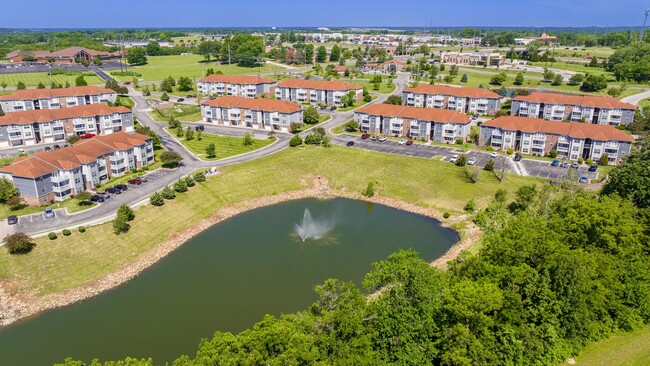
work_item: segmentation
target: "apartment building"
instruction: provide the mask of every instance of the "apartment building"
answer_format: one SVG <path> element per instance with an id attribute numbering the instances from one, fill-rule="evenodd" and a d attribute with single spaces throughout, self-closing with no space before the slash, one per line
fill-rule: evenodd
<path id="1" fill-rule="evenodd" d="M 75 135 L 81 136 L 90 134 L 95 135 L 105 135 L 121 131 L 134 132 L 134 124 L 131 110 L 125 107 L 112 107 L 102 104 L 92 104 L 68 108 L 47 110 L 32 110 L 13 113 L 0 117 L 0 149 L 21 146 L 27 146 L 48 143 L 64 142 L 68 137 Z"/>
<path id="2" fill-rule="evenodd" d="M 81 86 L 76 87 L 53 89 L 28 89 L 20 90 L 8 95 L 0 96 L 0 106 L 6 114 L 20 111 L 46 109 L 56 109 L 73 107 L 83 105 L 115 102 L 117 95 L 115 91 L 95 86 Z"/>
<path id="3" fill-rule="evenodd" d="M 499 150 L 505 150 L 511 148 L 523 154 L 543 156 L 547 154 L 552 150 L 556 150 L 559 157 L 574 161 L 580 158 L 598 161 L 603 155 L 607 153 L 609 164 L 616 164 L 626 155 L 630 153 L 633 138 L 624 132 L 612 126 L 581 123 L 560 123 L 534 118 L 511 116 L 504 116 L 485 122 L 481 125 L 479 142 L 480 146 L 491 146 Z"/>
<path id="4" fill-rule="evenodd" d="M 484 115 L 494 115 L 500 108 L 500 104 L 501 96 L 487 89 L 481 88 L 457 87 L 438 85 L 427 85 L 423 84 L 416 87 L 404 89 L 402 97 L 403 102 L 406 106 L 456 110 L 457 112 Z"/>
<path id="5" fill-rule="evenodd" d="M 62 201 L 78 193 L 93 189 L 96 184 L 104 182 L 110 178 L 123 175 L 133 168 L 137 169 L 153 163 L 154 159 L 152 140 L 150 136 L 122 132 L 115 133 L 86 140 L 82 140 L 71 146 L 49 152 L 39 152 L 34 155 L 21 158 L 10 165 L 0 168 L 0 176 L 9 179 L 18 188 L 25 203 L 33 205 L 40 205 L 57 201 Z"/>
<path id="6" fill-rule="evenodd" d="M 460 65 L 483 66 L 481 65 L 492 66 L 499 66 L 504 64 L 507 59 L 497 52 L 485 52 L 481 51 L 479 52 L 450 52 L 440 53 L 439 56 L 440 62 L 445 63 L 450 63 Z"/>
<path id="7" fill-rule="evenodd" d="M 255 76 L 237 75 L 211 74 L 201 79 L 197 84 L 199 92 L 204 95 L 235 96 L 247 98 L 258 98 L 264 96 L 269 97 L 274 95 L 275 89 L 277 82 L 273 80 Z"/>
<path id="8" fill-rule="evenodd" d="M 241 97 L 225 96 L 212 100 L 204 100 L 201 105 L 201 111 L 204 122 L 231 126 L 235 126 L 272 131 L 291 132 L 291 123 L 297 123 L 302 124 L 303 120 L 303 110 L 298 104 L 282 100 L 262 99 L 250 99 Z"/>
<path id="9" fill-rule="evenodd" d="M 633 121 L 636 107 L 631 104 L 624 103 L 617 99 L 611 97 L 580 95 L 568 95 L 556 93 L 533 92 L 529 95 L 515 97 L 512 102 L 512 115 L 525 117 L 546 119 L 552 121 L 559 121 L 582 122 L 615 126 L 628 124 Z"/>
<path id="10" fill-rule="evenodd" d="M 341 97 L 347 94 L 351 91 L 355 93 L 357 103 L 363 98 L 363 86 L 337 81 L 311 80 L 289 79 L 278 83 L 275 93 L 276 99 L 300 103 L 325 104 L 331 106 L 341 106 Z"/>
<path id="11" fill-rule="evenodd" d="M 355 110 L 354 119 L 359 125 L 361 130 L 368 133 L 379 134 L 395 137 L 406 137 L 444 143 L 454 143 L 459 139 L 465 141 L 470 134 L 470 118 L 465 114 L 450 110 L 429 109 L 387 104 L 375 104 Z"/>
<path id="12" fill-rule="evenodd" d="M 406 67 L 407 66 L 405 62 L 401 60 L 397 59 L 392 59 L 394 60 L 389 60 L 382 63 L 380 67 L 383 71 L 388 73 L 393 72 L 399 72 L 403 71 Z"/>

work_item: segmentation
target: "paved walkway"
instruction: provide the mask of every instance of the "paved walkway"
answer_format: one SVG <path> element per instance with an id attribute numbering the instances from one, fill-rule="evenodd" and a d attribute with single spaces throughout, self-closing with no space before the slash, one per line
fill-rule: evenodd
<path id="1" fill-rule="evenodd" d="M 650 98 L 650 90 L 643 92 L 629 96 L 622 98 L 621 101 L 627 103 L 631 104 L 636 105 L 642 100 L 648 98 Z"/>

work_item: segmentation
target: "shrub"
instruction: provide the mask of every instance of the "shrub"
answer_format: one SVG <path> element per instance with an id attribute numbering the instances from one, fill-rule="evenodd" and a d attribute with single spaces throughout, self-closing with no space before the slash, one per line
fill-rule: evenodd
<path id="1" fill-rule="evenodd" d="M 603 154 L 599 160 L 598 165 L 603 166 L 605 166 L 609 164 L 609 159 L 607 154 Z"/>
<path id="2" fill-rule="evenodd" d="M 254 144 L 253 134 L 250 132 L 246 132 L 243 136 L 243 140 L 242 142 L 243 146 L 250 146 Z"/>
<path id="3" fill-rule="evenodd" d="M 470 199 L 466 204 L 463 209 L 465 211 L 470 213 L 476 211 L 477 207 L 476 202 L 475 203 L 474 199 Z"/>
<path id="4" fill-rule="evenodd" d="M 353 120 L 349 121 L 345 124 L 345 131 L 350 132 L 355 132 L 358 130 L 359 126 L 357 122 Z"/>
<path id="5" fill-rule="evenodd" d="M 448 212 L 444 212 L 443 214 L 443 218 L 448 219 L 450 217 L 450 213 Z"/>
<path id="6" fill-rule="evenodd" d="M 161 193 L 165 199 L 169 199 L 170 200 L 175 198 L 175 192 L 171 187 L 167 186 L 161 192 Z"/>
<path id="7" fill-rule="evenodd" d="M 548 154 L 548 157 L 552 158 L 556 158 L 558 154 L 557 150 L 553 150 L 555 149 L 551 150 L 550 150 Z"/>
<path id="8" fill-rule="evenodd" d="M 192 187 L 196 185 L 195 181 L 191 176 L 187 176 L 184 180 L 187 187 Z"/>
<path id="9" fill-rule="evenodd" d="M 514 153 L 514 149 L 511 147 L 507 149 L 507 153 L 508 155 L 512 155 Z"/>
<path id="10" fill-rule="evenodd" d="M 485 149 L 489 152 L 490 152 L 494 151 L 494 147 L 490 145 Z"/>
<path id="11" fill-rule="evenodd" d="M 130 221 L 134 219 L 135 218 L 135 214 L 133 210 L 126 204 L 121 204 L 117 211 L 117 215 L 119 216 L 123 216 L 126 220 L 126 221 Z"/>
<path id="12" fill-rule="evenodd" d="M 494 170 L 494 166 L 495 164 L 493 160 L 491 158 L 486 164 L 484 167 L 484 170 L 488 171 L 492 171 Z"/>
<path id="13" fill-rule="evenodd" d="M 65 230 L 62 230 L 62 234 L 65 236 L 69 236 L 71 235 L 71 231 L 67 229 L 63 229 Z"/>
<path id="14" fill-rule="evenodd" d="M 9 254 L 26 254 L 30 252 L 36 244 L 32 242 L 31 237 L 24 233 L 20 232 L 6 236 L 4 239 L 5 245 Z"/>
<path id="15" fill-rule="evenodd" d="M 583 164 L 583 158 L 581 157 L 579 157 L 577 161 L 579 165 L 580 164 Z"/>
<path id="16" fill-rule="evenodd" d="M 459 138 L 455 140 L 455 144 L 460 145 L 462 145 L 464 142 L 465 141 L 461 138 Z"/>
<path id="17" fill-rule="evenodd" d="M 326 135 L 322 137 L 322 139 L 321 143 L 323 147 L 330 147 L 331 145 L 331 137 Z"/>
<path id="18" fill-rule="evenodd" d="M 370 102 L 372 100 L 372 96 L 368 94 L 364 96 L 363 99 L 364 102 Z"/>
<path id="19" fill-rule="evenodd" d="M 315 132 L 311 133 L 305 137 L 304 142 L 306 144 L 319 145 L 321 144 L 323 135 L 320 135 L 322 134 Z"/>
<path id="20" fill-rule="evenodd" d="M 593 165 L 593 160 L 591 158 L 587 158 L 585 161 L 586 164 L 589 165 Z"/>
<path id="21" fill-rule="evenodd" d="M 165 151 L 160 155 L 160 159 L 162 163 L 163 167 L 172 168 L 178 166 L 178 165 L 182 159 L 182 157 L 177 153 L 169 151 Z"/>
<path id="22" fill-rule="evenodd" d="M 169 101 L 170 98 L 169 97 L 167 93 L 165 92 L 163 92 L 160 98 L 163 101 Z"/>
<path id="23" fill-rule="evenodd" d="M 183 179 L 179 179 L 176 183 L 175 182 L 173 188 L 175 192 L 181 193 L 186 192 L 188 189 L 187 185 Z"/>
<path id="24" fill-rule="evenodd" d="M 298 135 L 294 135 L 289 142 L 290 147 L 296 147 L 302 144 L 303 142 L 302 138 Z"/>
<path id="25" fill-rule="evenodd" d="M 315 124 L 319 122 L 319 114 L 317 110 L 312 106 L 308 106 L 303 113 L 303 122 L 307 124 Z"/>
<path id="26" fill-rule="evenodd" d="M 369 182 L 368 182 L 367 186 L 363 192 L 362 190 L 362 195 L 367 197 L 371 197 L 374 196 L 375 183 L 371 181 Z"/>
<path id="27" fill-rule="evenodd" d="M 57 239 L 57 234 L 53 232 L 49 232 L 51 233 L 48 233 L 48 237 L 50 240 L 54 240 Z"/>
<path id="28" fill-rule="evenodd" d="M 206 157 L 211 159 L 212 158 L 216 157 L 216 147 L 214 143 L 211 143 L 207 145 L 205 149 L 205 153 Z"/>
<path id="29" fill-rule="evenodd" d="M 127 231 L 131 228 L 124 216 L 118 215 L 113 221 L 113 227 L 114 233 L 120 235 L 118 234 L 129 232 Z"/>
<path id="30" fill-rule="evenodd" d="M 197 182 L 205 182 L 206 178 L 204 173 L 202 172 L 198 172 L 194 174 L 194 180 Z"/>
<path id="31" fill-rule="evenodd" d="M 80 233 L 84 233 L 86 232 L 86 228 L 84 226 L 80 226 L 79 225 L 78 230 Z"/>
<path id="32" fill-rule="evenodd" d="M 466 165 L 467 159 L 466 155 L 462 154 L 464 155 L 460 155 L 458 159 L 456 160 L 455 165 L 461 167 Z"/>
<path id="33" fill-rule="evenodd" d="M 158 192 L 154 192 L 150 197 L 150 203 L 154 206 L 162 206 L 164 203 L 164 198 L 165 198 L 162 193 Z"/>

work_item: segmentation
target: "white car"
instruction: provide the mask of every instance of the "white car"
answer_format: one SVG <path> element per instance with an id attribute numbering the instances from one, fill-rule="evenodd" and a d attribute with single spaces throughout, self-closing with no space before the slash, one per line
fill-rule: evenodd
<path id="1" fill-rule="evenodd" d="M 387 137 L 383 136 L 379 137 L 378 140 L 379 142 L 383 142 L 387 140 Z"/>
<path id="2" fill-rule="evenodd" d="M 498 158 L 499 156 L 500 155 L 496 152 L 492 152 L 490 155 L 491 158 Z"/>
<path id="3" fill-rule="evenodd" d="M 458 161 L 459 155 L 453 155 L 450 159 L 449 161 L 452 163 L 456 163 L 457 159 Z"/>
<path id="4" fill-rule="evenodd" d="M 478 160 L 474 157 L 472 157 L 467 161 L 467 165 L 475 165 L 477 161 Z"/>
<path id="5" fill-rule="evenodd" d="M 405 145 L 407 141 L 406 139 L 402 139 L 398 142 L 399 144 L 400 145 Z"/>

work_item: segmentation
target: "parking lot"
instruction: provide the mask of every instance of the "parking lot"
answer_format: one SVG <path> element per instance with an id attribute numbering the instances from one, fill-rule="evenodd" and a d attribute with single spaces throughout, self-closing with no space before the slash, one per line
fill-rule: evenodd
<path id="1" fill-rule="evenodd" d="M 32 73 L 39 72 L 48 72 L 52 70 L 63 70 L 83 72 L 93 71 L 91 67 L 95 67 L 96 66 L 86 67 L 81 64 L 62 64 L 52 63 L 54 64 L 39 62 L 18 62 L 16 63 L 0 63 L 0 74 Z M 105 60 L 100 68 L 100 69 L 109 70 L 118 70 L 130 68 L 127 64 L 120 64 L 120 60 Z"/>
<path id="2" fill-rule="evenodd" d="M 576 170 L 573 168 L 562 168 L 561 166 L 553 167 L 550 162 L 538 160 L 526 159 L 522 159 L 521 163 L 524 167 L 527 175 L 550 179 L 559 179 L 566 174 L 570 170 Z M 577 169 L 576 179 L 585 175 L 590 180 L 597 178 L 597 172 L 589 172 L 587 166 L 582 166 Z"/>

